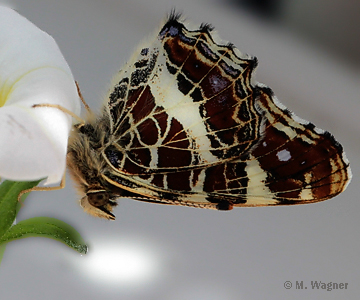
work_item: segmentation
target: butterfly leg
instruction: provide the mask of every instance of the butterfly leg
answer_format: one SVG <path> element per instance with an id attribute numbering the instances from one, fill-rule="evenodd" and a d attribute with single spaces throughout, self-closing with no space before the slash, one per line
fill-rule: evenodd
<path id="1" fill-rule="evenodd" d="M 91 114 L 92 114 L 92 112 L 89 106 L 85 101 L 82 95 L 79 85 L 77 81 L 75 81 L 75 82 L 77 89 L 77 90 L 79 97 L 88 113 Z"/>
<path id="2" fill-rule="evenodd" d="M 69 115 L 78 121 L 79 123 L 84 124 L 85 122 L 84 120 L 75 114 L 71 111 L 62 106 L 57 104 L 42 103 L 40 104 L 36 104 L 32 106 L 33 108 L 40 107 L 47 107 L 56 108 Z M 90 108 L 86 102 L 85 101 L 81 93 L 78 83 L 75 81 L 76 86 L 79 97 L 88 113 L 92 114 L 92 112 Z"/>
<path id="3" fill-rule="evenodd" d="M 19 203 L 22 196 L 23 195 L 29 192 L 36 191 L 51 191 L 63 189 L 65 186 L 65 181 L 66 181 L 65 177 L 66 173 L 64 171 L 64 174 L 62 178 L 59 186 L 49 187 L 38 187 L 38 186 L 28 189 L 21 191 L 18 196 L 18 199 Z"/>
<path id="4" fill-rule="evenodd" d="M 78 116 L 71 111 L 60 105 L 54 104 L 44 103 L 40 103 L 42 104 L 35 104 L 32 106 L 33 108 L 42 107 L 47 107 L 56 108 L 69 115 L 81 123 L 85 123 L 83 119 Z"/>

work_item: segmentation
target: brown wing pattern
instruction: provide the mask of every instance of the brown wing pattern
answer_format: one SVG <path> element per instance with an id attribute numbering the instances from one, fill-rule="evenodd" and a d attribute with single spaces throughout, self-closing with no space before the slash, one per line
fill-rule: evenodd
<path id="1" fill-rule="evenodd" d="M 155 42 L 148 48 L 142 49 L 137 61 L 126 68 L 110 97 L 109 107 L 114 125 L 114 134 L 118 139 L 119 149 L 124 155 L 121 171 L 131 174 L 139 174 L 193 168 L 218 164 L 242 155 L 258 143 L 261 132 L 262 117 L 254 105 L 253 89 L 250 84 L 252 71 L 256 65 L 256 60 L 251 58 L 240 59 L 235 53 L 232 46 L 216 46 L 209 33 L 209 27 L 205 26 L 196 31 L 189 31 L 174 19 L 164 26 Z"/>
<path id="2" fill-rule="evenodd" d="M 252 75 L 257 63 L 256 59 L 244 56 L 232 45 L 218 45 L 210 34 L 211 28 L 204 24 L 198 30 L 190 31 L 180 22 L 178 16 L 172 15 L 149 47 L 143 47 L 117 77 L 115 87 L 109 96 L 108 111 L 112 119 L 111 129 L 113 138 L 103 152 L 104 157 L 113 168 L 113 172 L 107 175 L 107 180 L 139 195 L 139 200 L 150 199 L 149 201 L 221 209 L 230 209 L 234 206 L 251 206 L 306 203 L 324 200 L 332 197 L 344 190 L 351 177 L 349 165 L 341 146 L 330 134 L 317 128 L 312 124 L 297 117 L 279 103 L 269 88 L 252 83 Z"/>

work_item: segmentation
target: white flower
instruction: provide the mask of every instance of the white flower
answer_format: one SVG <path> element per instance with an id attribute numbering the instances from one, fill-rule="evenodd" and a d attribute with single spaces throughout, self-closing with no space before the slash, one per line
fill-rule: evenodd
<path id="1" fill-rule="evenodd" d="M 72 122 L 72 117 L 56 108 L 42 107 L 33 108 L 33 104 L 57 104 L 79 115 L 80 111 L 80 102 L 73 76 L 68 65 L 53 38 L 13 10 L 5 7 L 0 7 L 0 177 L 8 179 L 21 181 L 41 179 L 47 177 L 47 183 L 54 183 L 60 181 L 65 171 L 67 142 Z"/>

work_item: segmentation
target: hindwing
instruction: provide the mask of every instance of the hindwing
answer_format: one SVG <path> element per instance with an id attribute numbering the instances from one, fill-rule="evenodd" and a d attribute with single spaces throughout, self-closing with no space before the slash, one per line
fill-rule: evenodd
<path id="1" fill-rule="evenodd" d="M 136 194 L 138 200 L 220 209 L 230 209 L 234 206 L 253 206 L 308 203 L 328 199 L 342 192 L 346 187 L 351 177 L 349 165 L 341 146 L 330 133 L 317 128 L 311 123 L 297 117 L 278 101 L 269 88 L 255 82 L 252 77 L 257 63 L 257 59 L 242 54 L 231 44 L 223 45 L 215 41 L 209 25 L 202 25 L 198 30 L 188 30 L 174 13 L 161 29 L 155 39 L 136 52 L 133 58 L 115 78 L 114 87 L 109 94 L 106 111 L 110 118 L 110 140 L 101 154 L 113 170 L 104 176 L 108 182 Z"/>

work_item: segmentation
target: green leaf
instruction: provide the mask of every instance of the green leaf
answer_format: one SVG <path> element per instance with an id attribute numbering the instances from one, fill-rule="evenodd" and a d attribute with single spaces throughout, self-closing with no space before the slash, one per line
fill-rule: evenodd
<path id="1" fill-rule="evenodd" d="M 5 180 L 0 186 L 0 237 L 10 228 L 14 221 L 17 213 L 21 205 L 18 200 L 18 196 L 21 191 L 32 188 L 38 184 L 41 180 L 29 182 L 18 182 Z M 22 196 L 22 202 L 28 195 L 26 194 Z"/>
<path id="2" fill-rule="evenodd" d="M 29 237 L 46 237 L 54 239 L 62 242 L 80 253 L 86 254 L 88 248 L 79 233 L 71 226 L 62 221 L 53 218 L 45 217 L 37 217 L 21 221 L 17 224 L 13 226 L 2 236 L 0 240 L 0 244 L 9 242 L 17 239 Z"/>
<path id="3" fill-rule="evenodd" d="M 0 244 L 0 265 L 3 257 L 3 255 L 4 253 L 6 248 L 6 244 L 2 244 L 1 246 Z"/>

